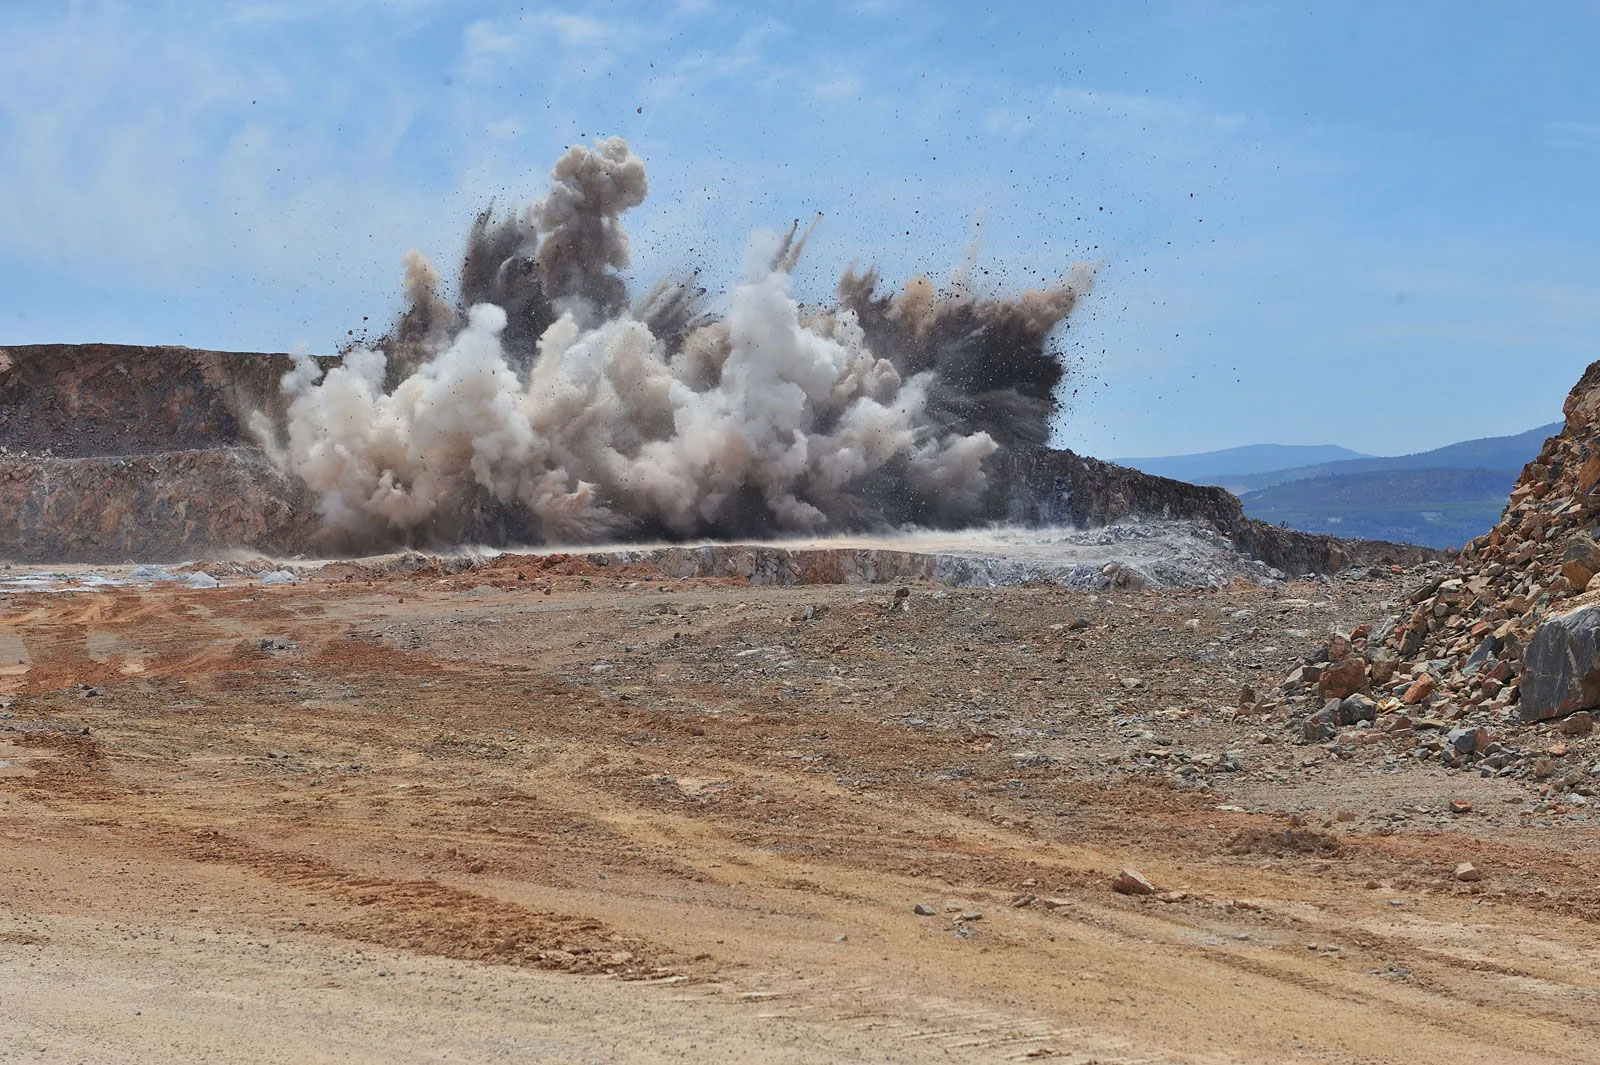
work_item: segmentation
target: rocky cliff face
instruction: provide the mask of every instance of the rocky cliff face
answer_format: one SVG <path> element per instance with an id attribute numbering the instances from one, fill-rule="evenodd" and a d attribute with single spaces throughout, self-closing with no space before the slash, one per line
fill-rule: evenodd
<path id="1" fill-rule="evenodd" d="M 0 347 L 0 557 L 27 562 L 71 561 L 172 560 L 243 548 L 274 552 L 303 551 L 313 544 L 318 525 L 313 507 L 298 486 L 271 467 L 244 428 L 254 410 L 281 417 L 283 405 L 277 382 L 291 365 L 288 355 L 205 351 L 186 348 L 88 344 Z"/>
<path id="2" fill-rule="evenodd" d="M 277 382 L 290 367 L 290 356 L 279 354 L 227 353 L 166 346 L 83 345 L 31 345 L 0 348 L 0 446 L 11 452 L 46 453 L 56 457 L 116 456 L 236 446 L 247 440 L 245 425 L 251 411 L 260 410 L 278 418 L 284 409 Z"/>
<path id="3" fill-rule="evenodd" d="M 215 555 L 235 548 L 276 554 L 316 551 L 318 526 L 314 506 L 298 486 L 272 467 L 258 449 L 235 447 L 65 458 L 0 454 L 0 558 L 24 562 L 64 562 L 171 561 Z"/>
<path id="4" fill-rule="evenodd" d="M 169 561 L 235 550 L 317 554 L 396 545 L 357 545 L 331 538 L 321 531 L 313 504 L 299 486 L 270 465 L 245 429 L 254 411 L 280 420 L 283 404 L 277 383 L 291 363 L 286 355 L 94 344 L 0 347 L 0 555 L 19 561 Z M 1430 554 L 1421 548 L 1336 540 L 1273 528 L 1246 519 L 1238 500 L 1221 489 L 1188 485 L 1062 451 L 1039 449 L 996 455 L 989 509 L 991 520 L 1031 526 L 1098 527 L 1130 519 L 1195 521 L 1222 533 L 1252 557 L 1289 572 L 1329 572 L 1353 562 L 1410 564 Z M 516 528 L 487 512 L 465 516 L 445 536 L 466 533 L 481 543 L 515 540 Z"/>

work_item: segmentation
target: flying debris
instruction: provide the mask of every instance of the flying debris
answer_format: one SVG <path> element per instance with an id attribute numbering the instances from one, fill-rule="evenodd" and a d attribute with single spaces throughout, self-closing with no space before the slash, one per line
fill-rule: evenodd
<path id="1" fill-rule="evenodd" d="M 323 520 L 355 542 L 444 541 L 491 532 L 501 540 L 576 543 L 639 538 L 731 537 L 963 524 L 977 517 L 988 486 L 984 464 L 998 449 L 1043 444 L 1064 368 L 1051 336 L 1091 285 L 1091 270 L 1078 265 L 1057 285 L 1006 299 L 984 299 L 970 290 L 965 271 L 942 293 L 925 277 L 914 278 L 897 294 L 880 296 L 877 272 L 846 270 L 831 309 L 803 309 L 790 292 L 790 274 L 814 226 L 792 226 L 734 289 L 724 318 L 705 312 L 702 289 L 666 279 L 632 302 L 621 271 L 629 264 L 629 241 L 620 217 L 649 193 L 645 164 L 620 137 L 569 149 L 555 165 L 549 193 L 517 214 L 484 210 L 470 231 L 454 306 L 439 294 L 440 275 L 418 251 L 405 256 L 407 308 L 383 343 L 352 348 L 331 369 L 303 356 L 281 384 L 288 400 L 284 425 L 259 416 L 252 427 L 277 462 L 315 493 Z"/>

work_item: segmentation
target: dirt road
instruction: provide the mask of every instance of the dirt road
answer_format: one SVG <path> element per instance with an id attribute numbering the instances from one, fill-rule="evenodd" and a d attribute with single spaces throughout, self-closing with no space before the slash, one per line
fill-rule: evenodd
<path id="1" fill-rule="evenodd" d="M 1375 744 L 1346 761 L 1294 744 L 1279 723 L 1236 711 L 1240 685 L 1279 679 L 1319 633 L 1374 616 L 1390 581 L 1291 585 L 1278 591 L 1069 593 L 1054 589 L 760 588 L 513 557 L 466 574 L 383 575 L 344 565 L 300 585 L 118 588 L 0 598 L 0 1061 L 181 1062 L 621 1061 L 1535 1062 L 1600 1060 L 1600 935 L 1594 928 L 1596 830 L 1583 811 L 1537 815 L 1523 784 L 1433 770 Z M 1123 896 L 1109 882 L 1126 865 L 1155 882 L 1157 895 Z M 1461 860 L 1484 870 L 1474 884 L 1451 878 Z"/>

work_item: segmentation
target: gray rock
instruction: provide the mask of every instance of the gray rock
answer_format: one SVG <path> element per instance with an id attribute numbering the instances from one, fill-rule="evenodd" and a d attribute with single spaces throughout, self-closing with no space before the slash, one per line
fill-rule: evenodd
<path id="1" fill-rule="evenodd" d="M 1519 712 L 1522 722 L 1544 721 L 1578 710 L 1600 706 L 1600 604 L 1592 604 L 1548 617 L 1535 631 L 1524 654 Z"/>
<path id="2" fill-rule="evenodd" d="M 917 903 L 913 909 L 913 914 L 920 916 L 933 916 L 937 913 L 934 908 L 924 903 Z"/>
<path id="3" fill-rule="evenodd" d="M 1477 753 L 1489 744 L 1488 730 L 1462 727 L 1450 730 L 1446 735 L 1446 741 L 1457 751 L 1462 754 L 1472 754 Z"/>
<path id="4" fill-rule="evenodd" d="M 1565 718 L 1561 725 L 1561 732 L 1565 735 L 1574 737 L 1588 735 L 1593 729 L 1593 715 L 1586 711 L 1580 711 Z"/>
<path id="5" fill-rule="evenodd" d="M 1337 724 L 1343 726 L 1352 726 L 1364 721 L 1375 722 L 1377 715 L 1376 703 L 1371 699 L 1360 694 L 1353 694 L 1340 701 L 1333 716 Z"/>
<path id="6" fill-rule="evenodd" d="M 1497 661 L 1496 656 L 1501 648 L 1501 641 L 1492 634 L 1486 636 L 1465 662 L 1463 671 L 1470 675 L 1487 666 L 1491 665 Z"/>
<path id="7" fill-rule="evenodd" d="M 1308 717 L 1302 726 L 1302 735 L 1306 742 L 1316 743 L 1332 738 L 1336 731 L 1335 718 L 1342 704 L 1340 700 L 1330 699 L 1325 706 Z"/>

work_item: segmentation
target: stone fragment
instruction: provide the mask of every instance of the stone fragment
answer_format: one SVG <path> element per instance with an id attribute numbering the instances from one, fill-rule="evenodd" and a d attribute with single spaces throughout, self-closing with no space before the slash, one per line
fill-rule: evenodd
<path id="1" fill-rule="evenodd" d="M 1488 730 L 1479 728 L 1463 728 L 1451 729 L 1446 735 L 1447 742 L 1459 753 L 1467 755 L 1482 753 L 1491 741 Z"/>
<path id="2" fill-rule="evenodd" d="M 1563 719 L 1561 723 L 1561 731 L 1564 735 L 1577 737 L 1587 735 L 1593 731 L 1593 715 L 1588 711 L 1579 711 Z"/>
<path id="3" fill-rule="evenodd" d="M 1596 451 L 1588 456 L 1579 468 L 1577 478 L 1577 487 L 1580 492 L 1586 493 L 1592 490 L 1600 480 L 1600 451 Z"/>
<path id="4" fill-rule="evenodd" d="M 1157 890 L 1153 883 L 1140 873 L 1130 868 L 1125 868 L 1114 877 L 1111 885 L 1115 891 L 1122 894 L 1140 896 L 1156 894 Z"/>
<path id="5" fill-rule="evenodd" d="M 1415 679 L 1401 697 L 1403 702 L 1407 705 L 1416 705 L 1424 702 L 1429 699 L 1436 689 L 1436 682 L 1430 674 L 1424 673 Z"/>
<path id="6" fill-rule="evenodd" d="M 1361 694 L 1353 694 L 1340 701 L 1334 716 L 1336 723 L 1342 726 L 1352 726 L 1364 721 L 1376 721 L 1377 707 L 1373 700 Z"/>
<path id="7" fill-rule="evenodd" d="M 1563 613 L 1550 615 L 1535 630 L 1523 657 L 1519 714 L 1523 722 L 1548 720 L 1577 710 L 1589 709 L 1600 705 L 1600 604 L 1589 604 Z"/>
<path id="8" fill-rule="evenodd" d="M 1360 656 L 1351 656 L 1340 662 L 1334 663 L 1323 669 L 1318 679 L 1318 694 L 1321 699 L 1342 699 L 1350 695 L 1371 690 L 1365 661 Z"/>
<path id="9" fill-rule="evenodd" d="M 933 916 L 937 913 L 933 907 L 924 903 L 918 903 L 913 908 L 913 914 L 920 916 Z"/>
<path id="10" fill-rule="evenodd" d="M 1600 572 L 1600 545 L 1587 535 L 1579 534 L 1571 538 L 1562 552 L 1560 574 L 1568 580 L 1572 588 L 1581 590 L 1586 587 L 1595 574 Z"/>
<path id="11" fill-rule="evenodd" d="M 1306 742 L 1315 743 L 1332 738 L 1336 731 L 1336 717 L 1342 701 L 1334 699 L 1327 702 L 1323 708 L 1309 716 L 1302 725 L 1302 735 Z"/>
<path id="12" fill-rule="evenodd" d="M 1498 663 L 1496 657 L 1501 647 L 1502 641 L 1497 639 L 1492 633 L 1484 636 L 1478 646 L 1467 659 L 1463 667 L 1463 671 L 1469 674 L 1475 673 L 1487 666 Z"/>
<path id="13" fill-rule="evenodd" d="M 1471 862 L 1462 862 L 1456 866 L 1453 876 L 1457 881 L 1470 883 L 1480 881 L 1483 875 Z"/>

